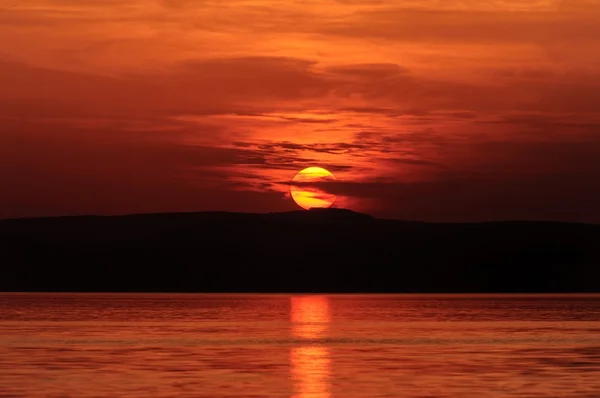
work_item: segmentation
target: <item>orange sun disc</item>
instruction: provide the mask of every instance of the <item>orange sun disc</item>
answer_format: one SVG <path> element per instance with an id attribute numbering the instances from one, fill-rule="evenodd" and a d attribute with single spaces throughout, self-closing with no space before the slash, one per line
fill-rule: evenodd
<path id="1" fill-rule="evenodd" d="M 304 209 L 308 210 L 311 208 L 328 208 L 335 202 L 336 196 L 321 189 L 308 185 L 299 185 L 302 183 L 318 183 L 336 180 L 332 173 L 325 169 L 320 167 L 308 167 L 297 173 L 292 182 L 290 193 L 295 203 Z M 297 185 L 293 183 L 301 183 Z"/>

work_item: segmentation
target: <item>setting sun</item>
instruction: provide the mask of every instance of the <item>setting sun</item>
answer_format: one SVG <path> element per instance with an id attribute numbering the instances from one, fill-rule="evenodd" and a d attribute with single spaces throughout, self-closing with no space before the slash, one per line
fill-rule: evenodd
<path id="1" fill-rule="evenodd" d="M 308 210 L 311 208 L 328 208 L 335 202 L 336 196 L 326 192 L 315 185 L 317 184 L 336 180 L 332 173 L 325 169 L 320 167 L 309 167 L 298 172 L 291 182 L 290 193 L 295 203 L 304 209 Z"/>

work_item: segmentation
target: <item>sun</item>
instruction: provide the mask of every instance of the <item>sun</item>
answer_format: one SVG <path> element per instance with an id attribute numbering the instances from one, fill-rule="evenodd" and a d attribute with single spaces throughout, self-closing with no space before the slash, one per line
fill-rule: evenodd
<path id="1" fill-rule="evenodd" d="M 290 189 L 290 194 L 297 205 L 304 209 L 308 210 L 311 208 L 328 208 L 335 202 L 336 196 L 326 192 L 316 187 L 299 185 L 302 183 L 317 183 L 336 180 L 332 173 L 325 169 L 320 167 L 308 167 L 297 173 L 292 182 Z"/>

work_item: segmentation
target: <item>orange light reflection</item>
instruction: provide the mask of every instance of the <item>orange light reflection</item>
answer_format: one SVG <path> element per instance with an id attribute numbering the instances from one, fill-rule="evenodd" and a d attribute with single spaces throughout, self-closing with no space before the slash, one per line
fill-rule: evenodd
<path id="1" fill-rule="evenodd" d="M 330 398 L 330 372 L 331 362 L 329 350 L 325 345 L 316 345 L 312 342 L 307 341 L 306 345 L 292 348 L 290 353 L 291 369 L 291 375 L 294 385 L 294 393 L 293 398 Z M 317 339 L 324 336 L 329 327 L 330 317 L 329 303 L 327 297 L 319 296 L 291 297 L 291 308 L 292 332 L 293 336 L 303 339 Z"/>

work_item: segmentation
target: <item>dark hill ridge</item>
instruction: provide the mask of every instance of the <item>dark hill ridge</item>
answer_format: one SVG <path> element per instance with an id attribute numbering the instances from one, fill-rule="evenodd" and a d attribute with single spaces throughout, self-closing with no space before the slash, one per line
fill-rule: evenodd
<path id="1" fill-rule="evenodd" d="M 600 292 L 600 225 L 544 222 L 495 222 L 460 224 L 444 224 L 376 219 L 366 215 L 342 209 L 316 209 L 309 211 L 261 214 L 217 212 L 68 217 L 0 220 L 0 291 L 115 291 L 328 292 Z"/>

